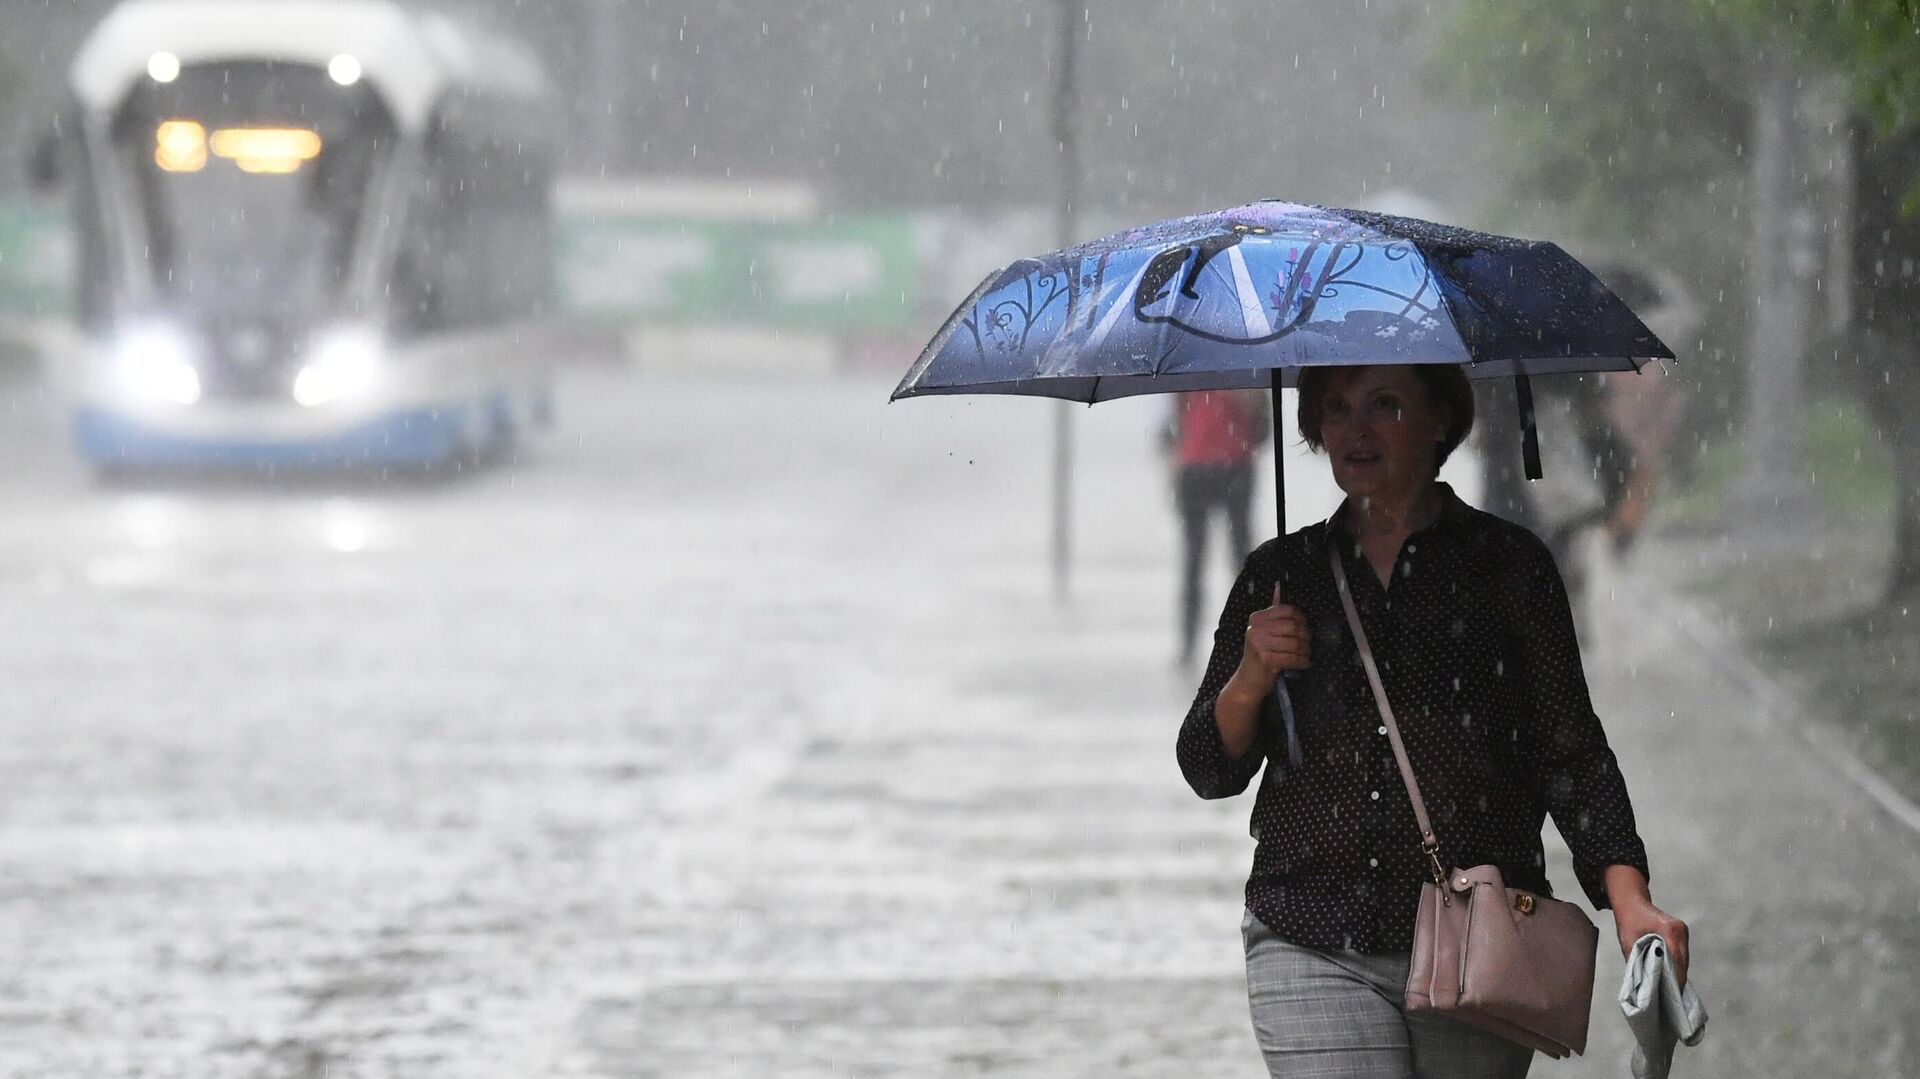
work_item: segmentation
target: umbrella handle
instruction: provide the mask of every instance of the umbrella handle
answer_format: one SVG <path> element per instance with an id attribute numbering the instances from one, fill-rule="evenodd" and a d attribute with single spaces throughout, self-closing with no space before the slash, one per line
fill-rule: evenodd
<path id="1" fill-rule="evenodd" d="M 1514 377 L 1517 402 L 1522 433 L 1522 447 L 1524 474 L 1529 481 L 1542 479 L 1542 470 L 1534 402 L 1528 375 L 1523 368 L 1518 368 Z"/>
<path id="2" fill-rule="evenodd" d="M 1276 679 L 1275 692 L 1280 708 L 1284 725 L 1287 759 L 1290 766 L 1297 768 L 1302 765 L 1302 753 L 1297 732 L 1297 726 L 1294 708 L 1285 674 Z"/>

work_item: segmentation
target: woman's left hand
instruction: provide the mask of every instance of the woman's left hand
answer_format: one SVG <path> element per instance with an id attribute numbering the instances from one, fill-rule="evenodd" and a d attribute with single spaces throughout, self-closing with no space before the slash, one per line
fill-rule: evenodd
<path id="1" fill-rule="evenodd" d="M 1672 958 L 1674 970 L 1679 984 L 1684 987 L 1688 974 L 1689 956 L 1688 925 L 1654 906 L 1650 899 L 1636 897 L 1613 904 L 1613 913 L 1623 957 L 1629 955 L 1635 943 L 1648 933 L 1658 934 L 1666 943 Z"/>

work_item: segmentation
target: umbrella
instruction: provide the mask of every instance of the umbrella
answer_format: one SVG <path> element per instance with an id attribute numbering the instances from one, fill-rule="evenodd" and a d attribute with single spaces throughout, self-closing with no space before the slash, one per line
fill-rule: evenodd
<path id="1" fill-rule="evenodd" d="M 1483 233 L 1401 216 L 1265 201 L 1156 223 L 1008 266 L 987 278 L 947 319 L 890 398 L 980 392 L 1048 396 L 1090 403 L 1144 393 L 1270 387 L 1277 421 L 1280 393 L 1305 365 L 1460 364 L 1471 378 L 1515 378 L 1528 477 L 1540 477 L 1529 376 L 1539 374 L 1637 370 L 1646 361 L 1674 355 L 1593 273 L 1554 244 Z M 1283 455 L 1274 453 L 1278 534 L 1286 534 Z M 1283 682 L 1279 695 L 1292 743 L 1291 707 Z"/>
<path id="2" fill-rule="evenodd" d="M 894 392 L 891 399 L 937 394 L 984 393 L 1048 396 L 1091 403 L 1135 394 L 1290 386 L 1303 365 L 1459 363 L 1472 378 L 1514 376 L 1520 386 L 1529 475 L 1539 475 L 1527 377 L 1534 374 L 1637 370 L 1644 362 L 1674 355 L 1597 277 L 1557 246 L 1378 213 L 1267 201 L 1147 225 L 1007 267 L 987 278 L 949 317 Z"/>

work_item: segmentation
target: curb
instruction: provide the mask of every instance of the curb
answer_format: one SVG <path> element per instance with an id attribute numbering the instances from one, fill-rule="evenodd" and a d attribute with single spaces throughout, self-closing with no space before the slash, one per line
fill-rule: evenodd
<path id="1" fill-rule="evenodd" d="M 1822 723 L 1785 724 L 1782 717 L 1808 711 L 1807 703 L 1756 664 L 1726 630 L 1711 621 L 1696 602 L 1674 601 L 1677 627 L 1731 679 L 1742 686 L 1760 704 L 1764 723 L 1776 729 L 1786 727 L 1828 765 L 1859 789 L 1898 823 L 1905 826 L 1915 837 L 1920 837 L 1920 807 L 1859 757 Z"/>

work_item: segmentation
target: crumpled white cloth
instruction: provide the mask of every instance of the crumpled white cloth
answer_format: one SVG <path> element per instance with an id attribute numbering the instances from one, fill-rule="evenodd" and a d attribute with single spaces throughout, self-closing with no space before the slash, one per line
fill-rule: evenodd
<path id="1" fill-rule="evenodd" d="M 1637 1042 L 1631 1062 L 1634 1079 L 1667 1079 L 1677 1041 L 1693 1047 L 1703 1039 L 1708 1016 L 1705 1007 L 1691 985 L 1681 988 L 1661 936 L 1648 933 L 1637 940 L 1628 956 L 1618 1003 Z"/>

